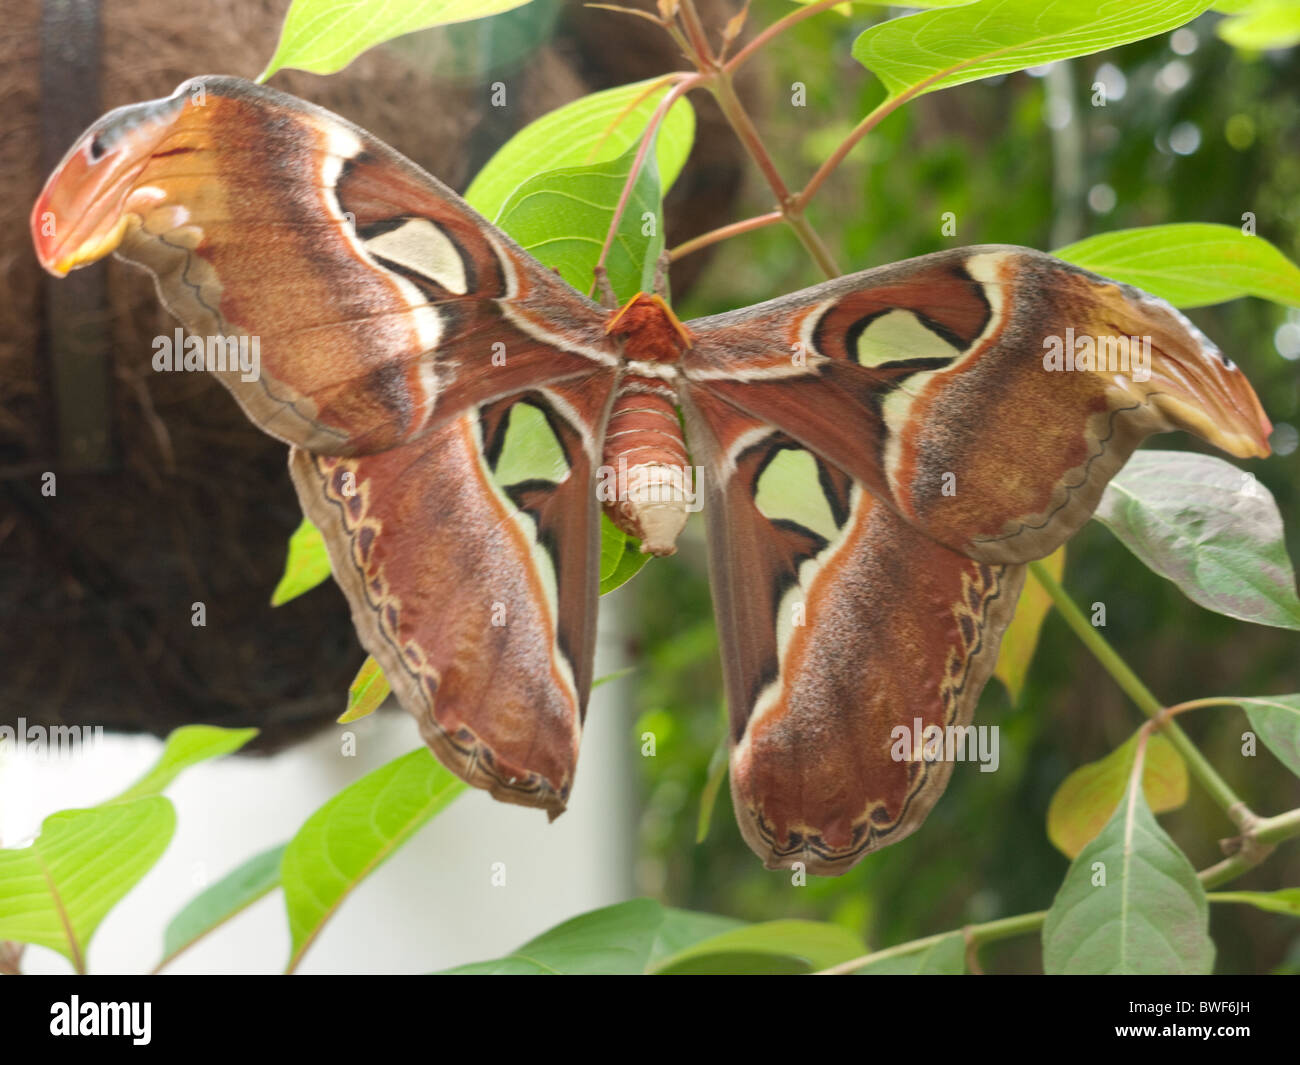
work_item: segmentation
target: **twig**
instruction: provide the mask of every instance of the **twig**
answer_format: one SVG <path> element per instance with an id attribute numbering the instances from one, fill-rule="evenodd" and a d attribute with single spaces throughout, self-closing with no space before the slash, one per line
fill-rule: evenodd
<path id="1" fill-rule="evenodd" d="M 723 70 L 730 75 L 772 39 L 801 21 L 844 2 L 844 0 L 818 0 L 818 2 L 798 9 L 782 17 L 764 30 L 725 63 Z"/>
<path id="2" fill-rule="evenodd" d="M 862 956 L 821 971 L 815 975 L 843 975 L 853 973 L 867 965 L 920 952 L 955 934 L 961 934 L 966 944 L 968 960 L 982 944 L 1041 930 L 1048 911 L 1036 911 L 952 930 L 914 940 Z M 1198 876 L 1204 888 L 1209 889 L 1236 877 L 1258 864 L 1271 853 L 1274 844 L 1283 840 L 1300 837 L 1300 807 L 1276 817 L 1257 820 L 1251 832 L 1254 842 L 1270 845 L 1265 849 L 1253 852 L 1247 847 L 1232 857 L 1200 872 Z M 1134 764 L 1140 764 L 1140 756 Z"/>
<path id="3" fill-rule="evenodd" d="M 773 212 L 723 226 L 686 241 L 671 250 L 670 255 L 674 261 L 710 245 L 740 234 L 762 228 L 782 221 L 785 217 L 779 210 Z"/>
<path id="4" fill-rule="evenodd" d="M 764 176 L 776 197 L 779 209 L 802 243 L 822 271 L 830 278 L 838 276 L 840 271 L 829 251 L 802 212 L 801 203 L 790 192 L 763 143 L 754 125 L 735 92 L 729 76 L 725 73 L 707 82 L 724 114 L 749 154 Z"/>
<path id="5" fill-rule="evenodd" d="M 703 80 L 699 74 L 682 76 L 661 101 L 649 121 L 621 193 L 596 265 L 604 269 L 607 257 L 633 189 L 640 174 L 650 147 L 654 143 L 660 124 L 674 103 Z M 593 277 L 593 293 L 595 282 Z"/>
<path id="6" fill-rule="evenodd" d="M 1040 560 L 1029 563 L 1030 572 L 1048 594 L 1066 622 L 1116 682 L 1149 718 L 1160 718 L 1166 709 L 1089 621 Z M 1225 813 L 1240 827 L 1246 806 L 1175 722 L 1168 721 L 1163 730 L 1185 760 L 1193 774 Z"/>
<path id="7" fill-rule="evenodd" d="M 962 935 L 969 950 L 990 942 L 1036 931 L 1041 927 L 1047 915 L 1047 911 L 1033 912 L 973 925 L 926 937 L 868 954 L 820 971 L 815 975 L 848 975 L 867 965 L 904 956 L 924 950 L 955 934 Z"/>

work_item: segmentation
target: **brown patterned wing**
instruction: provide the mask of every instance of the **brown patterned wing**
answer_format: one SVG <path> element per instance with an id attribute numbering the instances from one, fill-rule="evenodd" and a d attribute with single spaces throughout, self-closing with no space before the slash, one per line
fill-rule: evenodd
<path id="1" fill-rule="evenodd" d="M 564 810 L 572 783 L 583 716 L 591 681 L 598 593 L 599 514 L 593 477 L 611 392 L 555 386 L 486 405 L 396 449 L 361 457 L 320 456 L 295 448 L 289 464 L 304 511 L 325 536 L 335 576 L 347 597 L 361 642 L 379 663 L 403 706 L 416 717 L 423 737 L 443 763 L 468 782 L 505 801 L 545 808 L 553 818 Z"/>
<path id="2" fill-rule="evenodd" d="M 534 261 L 448 189 L 364 130 L 304 101 L 240 79 L 202 76 L 184 84 L 169 98 L 114 110 L 88 130 L 54 171 L 32 212 L 32 233 L 41 263 L 58 276 L 114 251 L 154 273 L 162 300 L 199 342 L 198 358 L 216 371 L 256 425 L 287 442 L 320 454 L 365 455 L 412 442 L 473 407 L 528 389 L 613 371 L 617 361 L 598 307 Z M 245 358 L 230 358 L 242 341 Z"/>
<path id="3" fill-rule="evenodd" d="M 1162 301 L 1027 248 L 981 246 L 930 255 L 845 277 L 753 308 L 688 323 L 696 344 L 683 360 L 689 383 L 792 437 L 853 477 L 915 526 L 958 552 L 985 562 L 1016 563 L 1045 556 L 1075 532 L 1092 513 L 1107 482 L 1147 435 L 1182 428 L 1241 458 L 1267 455 L 1270 426 L 1247 379 L 1180 313 Z"/>
<path id="4" fill-rule="evenodd" d="M 919 827 L 947 785 L 955 756 L 976 757 L 975 732 L 968 728 L 1023 582 L 1023 566 L 987 565 L 958 555 L 921 533 L 853 481 L 789 437 L 699 390 L 687 396 L 688 428 L 707 488 L 711 580 L 722 648 L 731 727 L 731 786 L 737 818 L 747 842 L 771 869 L 802 863 L 808 871 L 829 876 L 844 872 L 870 851 L 903 838 Z"/>

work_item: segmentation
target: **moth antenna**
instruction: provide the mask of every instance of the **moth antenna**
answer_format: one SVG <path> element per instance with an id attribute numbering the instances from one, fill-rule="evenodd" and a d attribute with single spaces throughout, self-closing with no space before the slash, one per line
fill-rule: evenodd
<path id="1" fill-rule="evenodd" d="M 608 272 L 603 264 L 597 264 L 594 268 L 594 278 L 601 300 L 602 306 L 610 310 L 619 308 L 619 303 L 608 277 Z"/>

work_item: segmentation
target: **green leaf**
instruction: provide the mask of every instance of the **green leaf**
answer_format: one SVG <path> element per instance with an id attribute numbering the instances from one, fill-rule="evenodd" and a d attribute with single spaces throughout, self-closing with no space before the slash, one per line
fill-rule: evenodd
<path id="1" fill-rule="evenodd" d="M 467 788 L 465 784 L 440 765 L 427 749 L 421 748 L 385 764 L 338 793 L 309 817 L 289 843 L 282 862 L 281 875 L 292 940 L 290 971 L 296 968 L 308 947 L 347 895 L 418 830 Z"/>
<path id="2" fill-rule="evenodd" d="M 1156 821 L 1135 781 L 1131 781 L 1124 800 L 1100 834 L 1075 858 L 1048 913 L 1043 927 L 1043 960 L 1046 974 L 1208 974 L 1213 967 L 1214 945 L 1208 935 L 1208 906 L 1203 888 L 1188 859 Z"/>
<path id="3" fill-rule="evenodd" d="M 705 786 L 702 790 L 697 824 L 696 843 L 701 844 L 707 839 L 713 811 L 723 782 L 727 776 L 729 765 L 729 744 L 727 724 L 724 717 L 723 732 L 711 756 L 707 771 Z"/>
<path id="4" fill-rule="evenodd" d="M 360 668 L 350 685 L 347 709 L 336 721 L 340 724 L 346 724 L 369 715 L 379 708 L 392 690 L 381 668 L 373 657 L 368 656 Z"/>
<path id="5" fill-rule="evenodd" d="M 332 574 L 326 546 L 318 529 L 308 519 L 304 518 L 289 540 L 288 554 L 283 575 L 272 595 L 271 606 L 278 606 L 312 589 L 328 579 Z"/>
<path id="6" fill-rule="evenodd" d="M 1252 697 L 1230 697 L 1245 710 L 1253 729 L 1269 749 L 1293 773 L 1300 776 L 1300 694 L 1293 695 Z"/>
<path id="7" fill-rule="evenodd" d="M 882 79 L 891 98 L 910 97 L 1058 60 L 1093 53 L 1165 32 L 1191 21 L 1209 7 L 1208 0 L 998 0 L 983 0 L 974 4 L 889 20 L 863 31 L 853 46 L 854 58 Z"/>
<path id="8" fill-rule="evenodd" d="M 1100 234 L 1056 250 L 1053 255 L 1108 278 L 1133 285 L 1183 308 L 1203 306 L 1251 295 L 1292 306 L 1300 306 L 1300 269 L 1263 237 L 1245 234 L 1236 226 L 1202 223 L 1182 223 L 1129 229 Z"/>
<path id="9" fill-rule="evenodd" d="M 45 946 L 67 957 L 79 972 L 84 972 L 87 946 L 104 917 L 154 865 L 167 848 L 175 829 L 175 812 L 169 800 L 160 796 L 149 796 L 131 801 L 118 801 L 88 809 L 60 811 L 45 818 L 39 835 L 30 846 L 0 850 L 0 939 Z"/>
<path id="10" fill-rule="evenodd" d="M 840 925 L 802 920 L 778 920 L 728 930 L 685 948 L 659 961 L 650 971 L 663 974 L 724 974 L 803 973 L 823 969 L 865 954 L 865 948 L 860 938 Z"/>
<path id="11" fill-rule="evenodd" d="M 520 7 L 529 0 L 364 0 L 294 0 L 286 16 L 278 45 L 270 62 L 257 81 L 263 82 L 280 69 L 293 68 L 328 75 L 341 70 L 369 48 L 388 40 L 421 29 L 476 19 Z"/>
<path id="12" fill-rule="evenodd" d="M 643 971 L 652 972 L 666 959 L 681 952 L 694 944 L 736 929 L 745 928 L 745 923 L 733 918 L 712 914 L 665 907 L 662 921 L 658 928 Z"/>
<path id="13" fill-rule="evenodd" d="M 846 0 L 842 3 L 830 9 L 846 16 L 851 14 L 852 7 L 898 7 L 916 9 L 928 9 L 967 6 L 977 0 L 907 0 L 903 3 L 897 3 L 893 0 Z M 807 6 L 819 0 L 792 0 L 798 5 Z"/>
<path id="14" fill-rule="evenodd" d="M 458 967 L 451 973 L 489 975 L 619 975 L 644 973 L 659 931 L 666 918 L 666 910 L 654 900 L 637 899 L 595 910 L 570 919 L 525 944 L 515 952 L 501 959 Z"/>
<path id="15" fill-rule="evenodd" d="M 1284 914 L 1289 916 L 1300 917 L 1300 888 L 1288 888 L 1267 892 L 1242 891 L 1210 893 L 1207 897 L 1211 903 L 1245 903 L 1265 911 Z"/>
<path id="16" fill-rule="evenodd" d="M 1277 627 L 1300 630 L 1300 606 L 1293 569 L 1286 551 L 1280 514 L 1270 492 L 1253 477 L 1220 459 L 1192 452 L 1138 451 L 1107 486 L 1094 516 L 1111 530 L 1148 568 L 1174 582 L 1192 601 L 1226 616 Z"/>
<path id="17" fill-rule="evenodd" d="M 961 933 L 955 932 L 943 937 L 923 949 L 882 959 L 868 964 L 855 971 L 854 975 L 960 975 L 966 972 L 966 943 Z"/>
<path id="18" fill-rule="evenodd" d="M 189 725 L 174 730 L 167 738 L 164 749 L 154 766 L 133 784 L 109 802 L 126 802 L 146 796 L 161 794 L 183 770 L 201 762 L 231 753 L 241 748 L 259 732 L 256 728 L 228 729 L 205 725 Z"/>
<path id="19" fill-rule="evenodd" d="M 557 269 L 566 282 L 583 292 L 592 289 L 593 273 L 637 151 L 635 146 L 613 161 L 547 171 L 523 181 L 506 201 L 497 223 L 542 264 Z M 659 183 L 652 158 L 648 157 L 633 187 L 605 263 L 611 284 L 620 301 L 652 288 L 654 266 L 664 242 Z M 653 236 L 644 234 L 643 214 L 653 215 Z"/>
<path id="20" fill-rule="evenodd" d="M 593 691 L 607 684 L 615 682 L 636 672 L 638 667 L 632 666 L 620 669 L 602 676 L 592 681 L 591 688 Z"/>
<path id="21" fill-rule="evenodd" d="M 557 925 L 504 958 L 459 967 L 449 972 L 460 974 L 497 975 L 630 975 L 651 971 L 659 962 L 680 953 L 693 944 L 742 926 L 733 919 L 669 909 L 650 899 L 637 899 L 588 912 Z"/>
<path id="22" fill-rule="evenodd" d="M 1100 760 L 1086 764 L 1072 772 L 1062 783 L 1051 800 L 1047 816 L 1047 831 L 1052 844 L 1068 857 L 1075 858 L 1103 829 L 1124 797 L 1135 756 L 1138 737 L 1136 732 L 1129 740 Z M 1178 808 L 1186 802 L 1188 787 L 1187 769 L 1181 755 L 1163 736 L 1156 734 L 1148 742 L 1143 770 L 1143 789 L 1146 800 L 1156 813 Z"/>
<path id="23" fill-rule="evenodd" d="M 648 561 L 651 556 L 640 551 L 640 542 L 622 531 L 602 511 L 601 520 L 601 532 L 599 594 L 604 595 L 630 580 Z"/>
<path id="24" fill-rule="evenodd" d="M 1291 47 L 1300 42 L 1300 5 L 1294 0 L 1258 0 L 1248 5 L 1238 5 L 1242 10 L 1238 16 L 1226 19 L 1218 24 L 1216 31 L 1221 38 L 1239 49 L 1258 51 Z M 1223 4 L 1215 4 L 1216 8 L 1223 9 Z"/>
<path id="25" fill-rule="evenodd" d="M 1006 687 L 1013 704 L 1019 703 L 1027 673 L 1035 652 L 1042 625 L 1052 605 L 1051 597 L 1032 576 L 1025 582 L 1012 621 L 1004 633 L 994 674 Z M 1065 547 L 1063 546 L 1042 561 L 1051 574 L 1058 582 L 1062 579 L 1065 563 Z"/>
<path id="26" fill-rule="evenodd" d="M 155 971 L 162 969 L 177 955 L 214 929 L 232 918 L 279 885 L 281 860 L 286 848 L 284 843 L 253 856 L 195 897 L 171 920 L 164 933 L 163 956 Z"/>
<path id="27" fill-rule="evenodd" d="M 488 161 L 467 189 L 465 199 L 489 220 L 496 220 L 520 182 L 548 170 L 614 161 L 637 144 L 656 108 L 670 88 L 655 88 L 655 79 L 626 85 L 585 96 L 544 115 L 516 134 Z M 658 131 L 655 153 L 663 190 L 670 189 L 684 165 L 693 143 L 695 124 L 694 111 L 684 97 L 668 111 Z"/>
<path id="28" fill-rule="evenodd" d="M 181 771 L 195 764 L 237 750 L 257 734 L 258 729 L 225 729 L 195 724 L 172 731 L 156 764 L 121 794 L 94 808 L 57 812 L 46 819 L 36 840 L 28 847 L 0 850 L 0 938 L 48 946 L 68 957 L 78 971 L 84 971 L 86 946 L 105 915 L 149 870 L 165 850 L 175 830 L 175 812 L 170 802 L 159 795 Z"/>

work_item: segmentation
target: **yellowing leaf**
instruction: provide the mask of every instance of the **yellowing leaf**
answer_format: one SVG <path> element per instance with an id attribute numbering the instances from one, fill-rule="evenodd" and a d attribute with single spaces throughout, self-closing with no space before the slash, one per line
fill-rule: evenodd
<path id="1" fill-rule="evenodd" d="M 1093 840 L 1107 823 L 1123 798 L 1132 768 L 1138 739 L 1136 732 L 1126 743 L 1098 761 L 1086 764 L 1073 772 L 1063 781 L 1050 803 L 1047 818 L 1048 835 L 1053 845 L 1073 859 Z M 1187 769 L 1182 757 L 1163 736 L 1156 734 L 1148 741 L 1143 771 L 1143 791 L 1151 811 L 1157 813 L 1177 808 L 1186 801 L 1188 786 Z"/>
<path id="2" fill-rule="evenodd" d="M 1036 648 L 1042 624 L 1052 604 L 1049 595 L 1032 576 L 1024 585 L 1014 616 L 1003 637 L 994 675 L 1006 686 L 1013 704 L 1019 702 L 1026 676 Z M 1044 565 L 1058 582 L 1062 579 L 1065 561 L 1065 546 L 1044 559 Z"/>
<path id="3" fill-rule="evenodd" d="M 368 656 L 349 687 L 349 697 L 347 709 L 336 721 L 340 724 L 345 724 L 367 716 L 377 710 L 389 694 L 391 689 L 377 661 L 372 657 Z"/>

